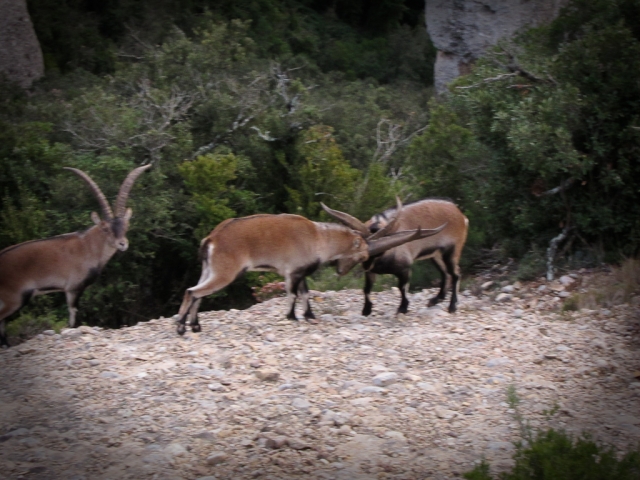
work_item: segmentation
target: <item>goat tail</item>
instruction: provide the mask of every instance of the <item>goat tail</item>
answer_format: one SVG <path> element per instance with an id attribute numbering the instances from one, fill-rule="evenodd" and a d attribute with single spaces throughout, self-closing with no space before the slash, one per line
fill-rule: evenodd
<path id="1" fill-rule="evenodd" d="M 205 238 L 201 243 L 199 251 L 199 260 L 203 262 L 207 262 L 208 264 L 208 260 L 210 248 L 212 248 L 211 241 L 209 238 Z"/>

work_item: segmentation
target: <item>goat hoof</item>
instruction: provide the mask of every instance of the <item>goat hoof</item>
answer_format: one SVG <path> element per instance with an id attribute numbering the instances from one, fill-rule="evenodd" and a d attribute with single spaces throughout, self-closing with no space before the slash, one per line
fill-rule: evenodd
<path id="1" fill-rule="evenodd" d="M 191 329 L 193 333 L 197 333 L 201 332 L 202 329 L 200 325 L 198 323 L 197 325 L 193 325 L 192 324 Z"/>
<path id="2" fill-rule="evenodd" d="M 370 306 L 366 306 L 363 308 L 362 315 L 364 316 L 368 316 L 370 315 L 372 311 L 372 307 Z"/>
<path id="3" fill-rule="evenodd" d="M 450 307 L 449 305 L 448 312 L 451 314 L 456 312 L 457 308 L 455 305 L 451 305 Z"/>
<path id="4" fill-rule="evenodd" d="M 183 325 L 178 325 L 177 329 L 177 333 L 180 335 L 184 335 L 184 334 L 186 331 L 186 327 Z"/>

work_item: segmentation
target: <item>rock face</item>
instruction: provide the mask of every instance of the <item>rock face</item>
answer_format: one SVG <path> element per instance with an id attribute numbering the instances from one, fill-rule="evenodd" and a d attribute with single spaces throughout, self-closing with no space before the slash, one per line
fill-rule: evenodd
<path id="1" fill-rule="evenodd" d="M 523 0 L 519 1 L 505 0 L 426 0 L 426 20 L 428 32 L 438 51 L 434 72 L 436 92 L 441 93 L 446 90 L 446 85 L 455 78 L 468 72 L 474 61 L 481 56 L 488 47 L 496 44 L 499 39 L 511 36 L 523 27 L 540 25 L 548 22 L 557 16 L 561 8 L 567 4 L 568 0 Z"/>
<path id="2" fill-rule="evenodd" d="M 30 87 L 33 81 L 41 77 L 44 73 L 44 65 L 42 52 L 27 9 L 26 0 L 0 0 L 0 59 L 0 74 L 4 74 L 8 79 L 15 82 L 24 88 Z"/>
<path id="3" fill-rule="evenodd" d="M 561 282 L 553 283 L 542 292 L 538 282 L 513 285 L 510 302 L 497 302 L 498 285 L 493 289 L 462 292 L 457 314 L 447 314 L 446 303 L 426 308 L 436 289 L 410 294 L 410 313 L 397 318 L 398 289 L 374 293 L 375 310 L 370 317 L 361 317 L 362 291 L 311 292 L 319 324 L 285 321 L 287 298 L 276 298 L 242 311 L 200 312 L 202 333 L 177 336 L 173 320 L 161 318 L 118 330 L 83 327 L 44 334 L 0 353 L 0 478 L 26 478 L 30 480 L 193 479 L 337 480 L 414 479 L 452 480 L 487 458 L 495 475 L 512 466 L 513 442 L 520 439 L 520 425 L 507 401 L 507 387 L 513 385 L 521 401 L 519 412 L 532 427 L 564 429 L 575 435 L 583 431 L 623 452 L 640 443 L 640 310 L 637 302 L 604 309 L 559 313 Z M 581 289 L 589 278 L 581 274 L 569 288 Z"/>

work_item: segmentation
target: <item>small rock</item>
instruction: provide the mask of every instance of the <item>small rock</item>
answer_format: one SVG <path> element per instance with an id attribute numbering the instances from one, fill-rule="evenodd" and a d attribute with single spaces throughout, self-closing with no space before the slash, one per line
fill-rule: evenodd
<path id="1" fill-rule="evenodd" d="M 444 408 L 440 406 L 436 406 L 434 409 L 434 412 L 438 418 L 446 420 L 449 420 L 457 416 L 457 413 L 453 411 Z"/>
<path id="2" fill-rule="evenodd" d="M 76 330 L 80 332 L 81 334 L 98 335 L 100 334 L 100 332 L 91 327 L 82 325 L 84 326 L 79 326 Z"/>
<path id="3" fill-rule="evenodd" d="M 293 400 L 291 404 L 293 407 L 302 410 L 307 410 L 311 407 L 311 403 L 307 400 L 304 398 L 298 397 Z"/>
<path id="4" fill-rule="evenodd" d="M 408 441 L 407 440 L 403 433 L 396 431 L 389 431 L 385 432 L 385 437 L 404 442 Z"/>
<path id="5" fill-rule="evenodd" d="M 346 425 L 342 425 L 338 430 L 338 434 L 341 435 L 351 435 L 353 432 L 350 426 L 345 424 Z"/>
<path id="6" fill-rule="evenodd" d="M 295 450 L 299 450 L 310 449 L 311 447 L 309 444 L 299 439 L 295 438 L 289 438 L 287 441 L 289 447 Z"/>
<path id="7" fill-rule="evenodd" d="M 506 293 L 513 293 L 515 289 L 516 288 L 512 285 L 508 285 L 501 288 L 501 292 Z"/>
<path id="8" fill-rule="evenodd" d="M 575 283 L 575 279 L 570 276 L 566 275 L 565 275 L 563 276 L 562 276 L 558 279 L 561 284 L 566 287 Z"/>
<path id="9" fill-rule="evenodd" d="M 265 443 L 265 447 L 271 449 L 280 449 L 287 445 L 288 441 L 289 440 L 285 437 L 281 436 L 279 437 L 275 437 L 267 438 Z"/>
<path id="10" fill-rule="evenodd" d="M 513 296 L 511 294 L 502 292 L 504 293 L 497 294 L 495 301 L 499 303 L 512 301 Z"/>
<path id="11" fill-rule="evenodd" d="M 494 282 L 492 281 L 486 281 L 488 282 L 484 282 L 481 286 L 481 288 L 483 291 L 487 290 L 494 285 Z"/>
<path id="12" fill-rule="evenodd" d="M 82 335 L 82 333 L 79 329 L 73 328 L 64 328 L 66 329 L 62 329 L 60 333 L 62 337 L 67 338 L 73 338 L 78 337 Z"/>
<path id="13" fill-rule="evenodd" d="M 503 357 L 498 357 L 500 358 L 493 358 L 488 360 L 485 365 L 488 367 L 495 367 L 507 365 L 511 363 L 511 362 L 512 361 L 507 358 Z"/>
<path id="14" fill-rule="evenodd" d="M 366 394 L 371 393 L 382 393 L 386 392 L 386 389 L 376 386 L 367 386 L 358 390 L 358 393 Z"/>
<path id="15" fill-rule="evenodd" d="M 524 313 L 522 309 L 515 309 L 513 312 L 513 316 L 516 318 L 522 318 L 522 317 Z"/>
<path id="16" fill-rule="evenodd" d="M 216 465 L 220 464 L 224 462 L 228 459 L 228 455 L 223 452 L 219 451 L 216 451 L 207 456 L 206 463 L 209 465 Z"/>
<path id="17" fill-rule="evenodd" d="M 214 382 L 209 384 L 206 386 L 210 389 L 209 390 L 218 392 L 219 391 L 226 391 L 226 388 L 221 384 L 217 382 Z"/>
<path id="18" fill-rule="evenodd" d="M 386 372 L 376 375 L 373 379 L 373 384 L 379 387 L 384 387 L 392 384 L 398 382 L 399 378 L 398 374 L 391 372 Z"/>
<path id="19" fill-rule="evenodd" d="M 261 380 L 267 382 L 275 382 L 279 380 L 280 376 L 279 372 L 271 370 L 257 370 L 255 373 L 256 377 Z"/>
<path id="20" fill-rule="evenodd" d="M 270 333 L 267 333 L 264 337 L 265 340 L 269 342 L 276 342 L 276 338 L 274 334 Z"/>
<path id="21" fill-rule="evenodd" d="M 430 392 L 435 392 L 437 391 L 436 387 L 432 384 L 427 382 L 420 382 L 416 384 L 416 385 L 423 390 Z"/>
<path id="22" fill-rule="evenodd" d="M 409 373 L 403 373 L 402 375 L 402 379 L 407 380 L 413 382 L 418 382 L 422 379 L 420 376 Z"/>
<path id="23" fill-rule="evenodd" d="M 187 450 L 183 445 L 176 443 L 167 446 L 164 450 L 165 454 L 171 456 L 181 456 L 187 454 Z"/>
<path id="24" fill-rule="evenodd" d="M 56 334 L 55 330 L 46 330 L 42 332 L 44 334 L 42 335 L 52 336 Z"/>

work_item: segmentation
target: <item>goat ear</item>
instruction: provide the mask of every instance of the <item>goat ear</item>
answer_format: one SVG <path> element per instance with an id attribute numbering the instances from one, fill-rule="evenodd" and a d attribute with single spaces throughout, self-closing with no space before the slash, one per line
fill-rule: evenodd
<path id="1" fill-rule="evenodd" d="M 99 216 L 96 212 L 92 212 L 91 214 L 91 218 L 93 222 L 97 225 L 101 223 L 101 220 Z"/>
<path id="2" fill-rule="evenodd" d="M 132 210 L 131 208 L 127 208 L 125 211 L 124 216 L 123 214 L 123 219 L 128 222 L 132 216 Z"/>

